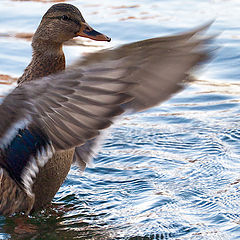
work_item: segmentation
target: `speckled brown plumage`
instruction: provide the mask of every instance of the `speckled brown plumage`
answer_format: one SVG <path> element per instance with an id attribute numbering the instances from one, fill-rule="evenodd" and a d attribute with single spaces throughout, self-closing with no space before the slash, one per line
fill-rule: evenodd
<path id="1" fill-rule="evenodd" d="M 31 62 L 25 70 L 23 74 L 18 80 L 18 84 L 21 84 L 26 81 L 30 81 L 39 78 L 62 71 L 65 69 L 65 59 L 64 55 L 62 51 L 58 51 L 54 54 L 49 55 L 45 55 L 44 53 L 34 53 L 33 58 Z"/>
<path id="2" fill-rule="evenodd" d="M 65 179 L 70 169 L 72 162 L 74 151 L 74 149 L 72 149 L 67 151 L 56 153 L 47 163 L 40 171 L 36 180 L 33 186 L 33 191 L 35 194 L 35 202 L 33 208 L 33 210 L 38 210 L 50 203 L 53 198 Z"/>
<path id="3" fill-rule="evenodd" d="M 33 202 L 21 188 L 17 185 L 15 181 L 11 179 L 11 178 L 8 174 L 4 169 L 1 169 L 0 174 L 0 185 L 1 193 L 0 204 L 0 208 L 1 214 L 6 215 L 10 215 L 16 212 L 16 211 L 19 212 L 23 211 L 27 213 L 29 213 L 32 208 L 33 204 Z"/>

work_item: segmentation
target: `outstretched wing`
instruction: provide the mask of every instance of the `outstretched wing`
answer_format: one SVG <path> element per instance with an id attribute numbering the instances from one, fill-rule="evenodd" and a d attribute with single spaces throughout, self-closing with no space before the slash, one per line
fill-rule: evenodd
<path id="1" fill-rule="evenodd" d="M 122 68 L 130 72 L 121 79 L 127 82 L 137 81 L 137 85 L 129 90 L 128 94 L 134 98 L 122 105 L 125 110 L 141 111 L 153 106 L 169 98 L 173 94 L 184 88 L 185 84 L 193 79 L 190 74 L 199 64 L 208 59 L 211 55 L 207 45 L 214 36 L 203 37 L 203 32 L 212 24 L 210 23 L 186 33 L 168 37 L 160 37 L 137 42 L 124 45 L 112 50 L 105 50 L 95 53 L 90 54 L 76 64 L 87 70 L 97 66 L 100 70 L 102 66 L 109 65 L 109 68 Z M 84 145 L 77 147 L 75 151 L 74 162 L 75 160 L 83 169 L 93 156 L 94 148 L 97 144 L 98 139 L 92 139 Z M 99 73 L 95 75 L 101 75 L 101 71 Z M 111 72 L 107 75 L 111 77 Z"/>
<path id="2" fill-rule="evenodd" d="M 210 57 L 209 49 L 205 47 L 213 37 L 212 36 L 204 37 L 202 33 L 212 24 L 210 23 L 186 33 L 168 37 L 162 37 L 145 40 L 124 45 L 112 50 L 105 50 L 90 54 L 76 64 L 85 69 L 90 69 L 94 66 L 98 66 L 100 68 L 109 64 L 110 63 L 115 67 L 121 67 L 125 69 L 131 70 L 131 74 L 126 74 L 123 80 L 126 81 L 136 81 L 139 83 L 137 87 L 130 89 L 129 94 L 135 98 L 124 106 L 128 109 L 130 108 L 135 111 L 141 111 L 157 104 L 165 100 L 184 87 L 184 83 L 192 79 L 186 76 L 198 65 Z"/>

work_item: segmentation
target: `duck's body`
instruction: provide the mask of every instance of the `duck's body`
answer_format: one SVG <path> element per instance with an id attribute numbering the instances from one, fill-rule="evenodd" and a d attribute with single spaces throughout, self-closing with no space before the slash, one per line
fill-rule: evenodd
<path id="1" fill-rule="evenodd" d="M 74 153 L 74 148 L 60 153 L 56 152 L 50 160 L 47 163 L 39 172 L 35 182 L 33 186 L 33 192 L 35 195 L 35 199 L 32 211 L 33 210 L 38 210 L 42 208 L 48 204 L 53 198 L 65 179 L 69 171 L 71 166 Z M 62 44 L 54 44 L 54 46 L 47 44 L 47 49 L 45 44 L 39 44 L 37 39 L 33 39 L 33 54 L 32 59 L 30 63 L 25 70 L 22 76 L 18 80 L 19 85 L 23 84 L 26 82 L 30 81 L 63 71 L 65 70 L 65 57 L 62 48 Z"/>
<path id="2" fill-rule="evenodd" d="M 33 191 L 35 194 L 35 200 L 33 208 L 34 211 L 42 208 L 51 202 L 60 187 L 65 179 L 70 169 L 72 162 L 72 161 L 74 154 L 75 148 L 70 149 L 63 152 L 56 152 L 53 156 L 47 163 L 40 171 L 33 186 Z"/>
<path id="3" fill-rule="evenodd" d="M 74 148 L 60 153 L 56 153 L 39 172 L 35 182 L 33 186 L 33 192 L 35 195 L 35 199 L 32 211 L 33 210 L 37 210 L 42 208 L 51 201 L 62 184 L 66 177 L 69 171 L 71 166 L 74 153 Z M 36 79 L 60 72 L 65 70 L 65 57 L 62 48 L 62 44 L 56 44 L 53 46 L 47 45 L 48 48 L 46 48 L 45 44 L 41 44 L 37 43 L 38 39 L 34 40 L 33 38 L 33 56 L 31 62 L 25 70 L 23 74 L 18 80 L 18 85 L 23 84 L 28 81 L 32 81 Z"/>
<path id="4" fill-rule="evenodd" d="M 0 213 L 6 215 L 23 211 L 27 213 L 40 209 L 47 205 L 53 198 L 68 174 L 75 152 L 75 160 L 84 165 L 87 161 L 99 134 L 99 130 L 109 126 L 113 117 L 130 108 L 136 111 L 146 109 L 164 100 L 180 89 L 188 71 L 195 65 L 208 57 L 206 50 L 194 51 L 195 47 L 202 47 L 204 41 L 192 38 L 207 27 L 189 33 L 168 38 L 158 38 L 127 45 L 114 50 L 109 50 L 92 55 L 76 64 L 73 70 L 63 73 L 65 69 L 65 58 L 62 48 L 64 42 L 76 36 L 88 37 L 95 40 L 111 41 L 108 37 L 95 31 L 87 25 L 80 12 L 76 7 L 68 4 L 56 4 L 51 7 L 44 16 L 33 38 L 32 46 L 33 50 L 32 60 L 18 81 L 19 87 L 5 98 L 0 108 L 0 115 L 7 115 L 5 119 L 0 119 Z M 53 74 L 58 74 L 48 78 L 40 79 Z"/>
<path id="5" fill-rule="evenodd" d="M 66 70 L 65 69 L 65 57 L 62 46 L 63 42 L 62 40 L 53 41 L 45 38 L 46 33 L 42 31 L 43 26 L 47 24 L 43 21 L 42 21 L 33 38 L 32 44 L 33 52 L 32 60 L 25 70 L 22 76 L 18 80 L 19 85 L 25 82 L 40 78 Z M 35 195 L 35 200 L 33 210 L 37 210 L 42 208 L 51 201 L 67 176 L 71 166 L 75 148 L 64 151 L 56 152 L 43 168 L 39 170 L 38 177 L 33 186 L 33 192 Z M 73 16 L 72 18 L 79 18 L 84 21 L 78 9 L 73 6 L 66 4 L 58 4 L 51 7 L 45 15 L 47 18 L 49 14 L 51 18 L 59 15 L 60 14 L 54 15 L 58 10 L 62 17 L 65 11 L 66 16 L 71 12 Z M 63 40 L 68 40 L 68 36 Z M 107 37 L 105 41 L 110 41 Z M 102 37 L 102 33 L 98 35 Z"/>

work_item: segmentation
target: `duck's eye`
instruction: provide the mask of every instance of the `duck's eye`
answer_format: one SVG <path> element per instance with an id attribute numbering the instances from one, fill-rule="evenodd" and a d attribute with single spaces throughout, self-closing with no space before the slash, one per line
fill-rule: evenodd
<path id="1" fill-rule="evenodd" d="M 70 20 L 70 18 L 68 16 L 64 15 L 60 18 L 65 21 Z"/>

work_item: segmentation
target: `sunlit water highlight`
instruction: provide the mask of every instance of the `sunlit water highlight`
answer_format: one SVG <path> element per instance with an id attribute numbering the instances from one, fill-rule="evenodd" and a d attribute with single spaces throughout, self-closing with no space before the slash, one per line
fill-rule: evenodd
<path id="1" fill-rule="evenodd" d="M 102 48 L 161 35 L 167 35 L 192 28 L 214 18 L 217 18 L 211 29 L 212 33 L 221 32 L 216 42 L 219 47 L 214 60 L 196 75 L 199 80 L 193 83 L 186 89 L 161 105 L 142 113 L 126 116 L 114 125 L 92 167 L 87 168 L 82 176 L 76 167 L 72 167 L 68 177 L 54 199 L 54 205 L 49 209 L 31 218 L 29 222 L 37 228 L 35 234 L 21 235 L 14 232 L 16 218 L 0 219 L 0 239 L 148 239 L 240 239 L 240 152 L 239 148 L 240 134 L 239 126 L 240 112 L 239 98 L 240 28 L 240 5 L 238 0 L 213 0 L 159 1 L 155 0 L 129 1 L 124 0 L 110 1 L 83 1 L 68 1 L 79 7 L 87 21 L 100 31 L 112 37 L 112 44 L 98 44 L 88 41 L 82 41 L 86 46 L 66 46 L 65 50 L 69 64 L 78 57 L 91 51 L 96 51 Z M 0 4 L 0 73 L 16 77 L 20 76 L 31 57 L 30 41 L 9 36 L 18 33 L 33 33 L 37 26 L 43 13 L 51 6 L 51 2 L 2 0 Z M 1 85 L 0 95 L 5 95 L 14 85 Z"/>

